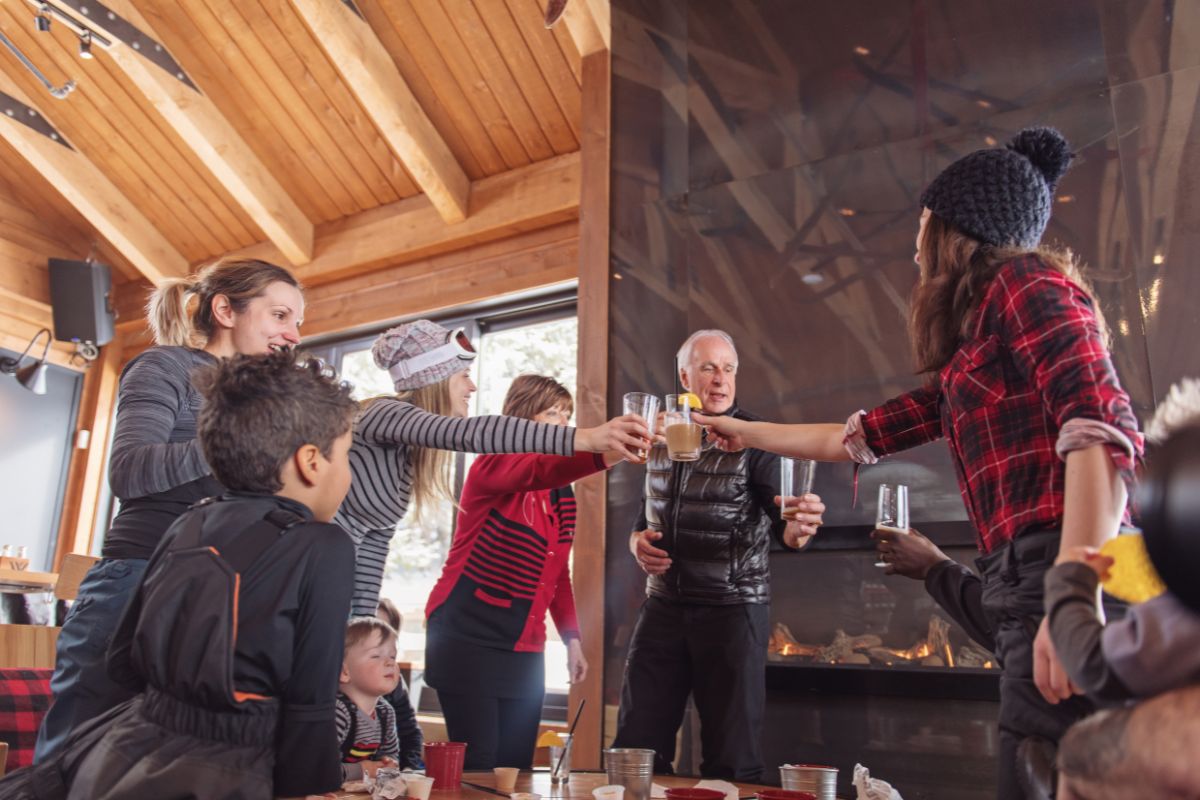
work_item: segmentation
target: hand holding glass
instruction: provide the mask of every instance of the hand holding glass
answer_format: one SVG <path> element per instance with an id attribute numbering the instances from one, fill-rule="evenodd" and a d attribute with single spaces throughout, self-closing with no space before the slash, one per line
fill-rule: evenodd
<path id="1" fill-rule="evenodd" d="M 640 416 L 646 423 L 648 428 L 653 432 L 656 426 L 659 403 L 659 398 L 655 395 L 638 392 L 632 392 L 624 395 L 623 402 L 623 413 Z M 633 463 L 646 463 L 648 453 L 646 449 L 638 449 L 637 453 L 638 461 Z"/>
<path id="2" fill-rule="evenodd" d="M 800 512 L 798 504 L 803 496 L 812 492 L 815 476 L 816 462 L 808 459 L 796 459 L 780 457 L 780 476 L 781 514 L 784 519 L 795 520 Z"/>
<path id="3" fill-rule="evenodd" d="M 909 530 L 909 519 L 908 486 L 900 484 L 881 484 L 879 489 L 876 524 L 876 529 L 894 532 L 900 534 L 907 534 Z M 878 561 L 874 566 L 881 567 L 887 567 L 886 561 Z"/>

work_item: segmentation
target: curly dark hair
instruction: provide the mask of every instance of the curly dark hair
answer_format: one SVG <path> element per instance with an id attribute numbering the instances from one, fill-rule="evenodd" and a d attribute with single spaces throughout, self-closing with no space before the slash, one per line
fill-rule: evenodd
<path id="1" fill-rule="evenodd" d="M 304 444 L 316 445 L 327 458 L 331 455 L 333 442 L 349 430 L 359 405 L 351 398 L 349 386 L 339 381 L 334 373 L 315 359 L 299 359 L 289 351 L 262 355 L 237 355 L 196 371 L 192 381 L 205 399 L 198 420 L 198 437 L 206 459 L 217 480 L 229 490 L 273 493 L 282 488 L 281 471 L 287 460 Z"/>

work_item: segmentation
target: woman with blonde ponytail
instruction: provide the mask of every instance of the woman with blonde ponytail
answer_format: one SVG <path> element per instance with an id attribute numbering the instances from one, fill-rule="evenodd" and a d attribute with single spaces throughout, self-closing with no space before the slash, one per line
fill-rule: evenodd
<path id="1" fill-rule="evenodd" d="M 128 698 L 129 693 L 107 678 L 105 658 L 108 643 L 154 549 L 172 522 L 196 501 L 224 492 L 204 460 L 196 435 L 196 417 L 202 398 L 190 382 L 193 369 L 236 354 L 261 354 L 296 346 L 305 305 L 298 281 L 286 269 L 257 259 L 219 261 L 189 278 L 168 280 L 154 291 L 146 310 L 156 344 L 132 360 L 122 372 L 109 470 L 110 488 L 120 500 L 120 509 L 104 540 L 101 560 L 87 573 L 57 641 L 56 669 L 50 685 L 55 699 L 39 730 L 34 762 L 46 761 L 59 749 L 73 728 Z"/>

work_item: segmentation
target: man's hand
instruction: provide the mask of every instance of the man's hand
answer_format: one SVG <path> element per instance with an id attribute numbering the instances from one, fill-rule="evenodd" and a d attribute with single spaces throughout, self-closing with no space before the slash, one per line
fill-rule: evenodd
<path id="1" fill-rule="evenodd" d="M 651 542 L 657 541 L 662 538 L 662 533 L 651 529 L 640 531 L 634 531 L 630 538 L 630 549 L 643 571 L 650 575 L 659 575 L 664 573 L 668 570 L 672 563 L 668 552 L 652 545 Z"/>
<path id="2" fill-rule="evenodd" d="M 794 518 L 788 519 L 783 535 L 784 545 L 794 549 L 801 549 L 807 546 L 823 521 L 822 515 L 826 507 L 818 495 L 810 493 L 798 498 L 790 496 L 786 497 L 776 496 L 774 502 L 781 510 L 796 511 Z"/>
<path id="3" fill-rule="evenodd" d="M 1033 650 L 1034 682 L 1044 699 L 1052 705 L 1069 698 L 1073 694 L 1083 694 L 1081 690 L 1071 682 L 1058 657 L 1049 633 L 1047 618 L 1043 618 L 1035 638 Z"/>
<path id="4" fill-rule="evenodd" d="M 1062 551 L 1055 563 L 1062 563 L 1068 561 L 1076 561 L 1084 563 L 1094 571 L 1100 581 L 1108 579 L 1110 569 L 1115 562 L 1113 558 L 1101 554 L 1096 547 L 1079 545 L 1070 547 Z"/>
<path id="5" fill-rule="evenodd" d="M 718 416 L 692 412 L 692 422 L 705 426 L 709 435 L 720 449 L 729 452 L 735 452 L 745 449 L 746 445 L 741 435 L 742 427 L 747 423 L 728 415 Z"/>
<path id="6" fill-rule="evenodd" d="M 588 671 L 588 663 L 583 653 L 581 642 L 578 638 L 573 637 L 568 640 L 567 645 L 568 679 L 570 684 L 578 684 L 584 680 Z"/>
<path id="7" fill-rule="evenodd" d="M 874 530 L 870 537 L 876 541 L 878 554 L 885 565 L 885 574 L 898 574 L 914 579 L 923 581 L 931 568 L 937 564 L 950 559 L 930 540 L 918 531 L 910 528 L 908 533 L 899 533 L 889 530 Z"/>

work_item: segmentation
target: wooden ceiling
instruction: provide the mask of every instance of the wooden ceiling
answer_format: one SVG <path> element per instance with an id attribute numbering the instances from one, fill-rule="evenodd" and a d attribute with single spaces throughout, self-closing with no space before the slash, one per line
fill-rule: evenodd
<path id="1" fill-rule="evenodd" d="M 103 0 L 53 0 L 50 31 L 35 29 L 36 2 L 0 0 L 0 29 L 56 87 L 72 79 L 78 85 L 58 100 L 9 51 L 0 48 L 0 91 L 40 114 L 61 139 L 57 142 L 14 119 L 0 118 L 0 209 L 5 231 L 21 222 L 42 241 L 28 252 L 71 256 L 92 253 L 115 266 L 114 279 L 140 288 L 228 253 L 251 253 L 293 267 L 308 285 L 324 284 L 574 219 L 578 216 L 582 55 L 604 46 L 599 31 L 607 29 L 607 0 L 573 0 L 562 24 L 545 29 L 543 0 Z M 0 294 L 45 304 L 41 277 L 0 267 Z M 80 55 L 80 34 L 57 11 L 70 15 L 95 32 L 92 59 Z M 195 88 L 155 62 L 161 45 Z M 120 25 L 122 18 L 148 38 L 136 39 Z M 22 270 L 38 269 L 25 252 Z"/>

